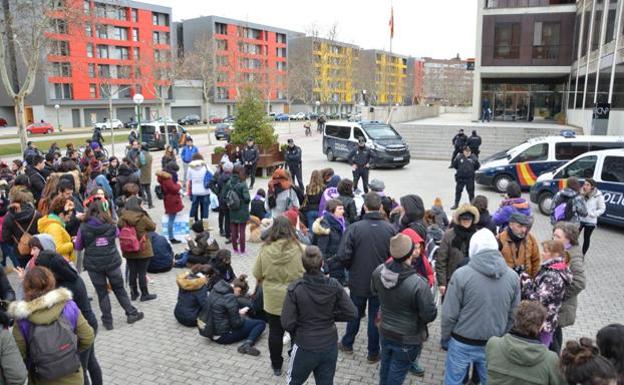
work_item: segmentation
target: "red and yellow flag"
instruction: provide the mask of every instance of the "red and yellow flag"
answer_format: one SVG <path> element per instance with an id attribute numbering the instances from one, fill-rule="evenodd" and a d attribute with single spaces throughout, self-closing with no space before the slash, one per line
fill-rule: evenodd
<path id="1" fill-rule="evenodd" d="M 391 40 L 394 36 L 394 21 L 393 8 L 391 5 L 391 14 L 389 22 L 390 34 L 390 35 Z"/>

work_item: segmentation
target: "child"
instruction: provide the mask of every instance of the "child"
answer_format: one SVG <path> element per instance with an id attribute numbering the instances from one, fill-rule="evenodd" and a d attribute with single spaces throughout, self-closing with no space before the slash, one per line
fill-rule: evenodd
<path id="1" fill-rule="evenodd" d="M 548 314 L 546 321 L 540 334 L 540 340 L 547 348 L 551 344 L 554 332 L 558 325 L 558 314 L 564 299 L 566 286 L 572 282 L 572 275 L 566 264 L 566 253 L 563 244 L 559 241 L 549 240 L 542 243 L 543 250 L 541 268 L 533 281 L 528 274 L 523 272 L 521 276 L 522 299 L 539 301 L 547 310 Z"/>
<path id="2" fill-rule="evenodd" d="M 432 208 L 431 206 L 431 211 L 434 216 L 436 224 L 442 229 L 446 229 L 449 225 L 449 221 L 447 216 L 444 210 L 441 198 L 436 197 L 434 201 Z"/>
<path id="3" fill-rule="evenodd" d="M 214 275 L 214 271 L 210 265 L 195 265 L 190 272 L 183 272 L 176 277 L 176 282 L 179 288 L 177 302 L 174 311 L 174 315 L 177 321 L 185 326 L 192 327 L 197 326 L 197 317 L 208 295 L 208 289 L 207 285 L 209 276 Z"/>
<path id="4" fill-rule="evenodd" d="M 261 220 L 267 217 L 268 214 L 265 208 L 265 203 L 266 193 L 264 189 L 260 188 L 257 191 L 255 196 L 251 202 L 250 209 L 250 215 L 254 216 Z"/>
<path id="5" fill-rule="evenodd" d="M 236 276 L 231 265 L 231 251 L 226 249 L 222 249 L 217 251 L 216 255 L 211 263 L 217 274 L 219 274 L 220 278 L 229 283 L 231 283 L 236 277 Z"/>

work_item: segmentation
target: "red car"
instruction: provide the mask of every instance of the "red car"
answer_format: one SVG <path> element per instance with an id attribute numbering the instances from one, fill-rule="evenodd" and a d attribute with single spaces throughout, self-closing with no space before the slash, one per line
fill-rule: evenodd
<path id="1" fill-rule="evenodd" d="M 217 117 L 212 117 L 211 119 L 210 117 L 209 123 L 212 124 L 222 123 L 223 122 L 223 118 Z"/>
<path id="2" fill-rule="evenodd" d="M 44 122 L 40 122 L 42 123 L 35 123 L 31 124 L 26 127 L 26 130 L 29 135 L 36 134 L 47 134 L 52 133 L 54 132 L 54 128 L 51 123 Z"/>
<path id="3" fill-rule="evenodd" d="M 7 122 L 5 118 L 0 117 L 0 127 L 5 127 L 7 126 Z"/>

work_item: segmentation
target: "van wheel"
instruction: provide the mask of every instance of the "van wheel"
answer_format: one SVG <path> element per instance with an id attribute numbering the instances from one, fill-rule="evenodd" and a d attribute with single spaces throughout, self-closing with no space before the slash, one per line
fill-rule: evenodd
<path id="1" fill-rule="evenodd" d="M 551 192 L 545 191 L 539 195 L 538 202 L 538 206 L 541 213 L 545 215 L 550 216 L 551 212 L 551 207 L 552 203 L 553 195 Z"/>
<path id="2" fill-rule="evenodd" d="M 326 154 L 328 161 L 334 161 L 335 159 L 335 157 L 333 153 L 333 151 L 331 148 L 327 150 Z"/>
<path id="3" fill-rule="evenodd" d="M 504 174 L 497 176 L 494 180 L 494 186 L 497 191 L 501 193 L 505 193 L 508 185 L 513 181 L 512 177 L 506 174 Z"/>

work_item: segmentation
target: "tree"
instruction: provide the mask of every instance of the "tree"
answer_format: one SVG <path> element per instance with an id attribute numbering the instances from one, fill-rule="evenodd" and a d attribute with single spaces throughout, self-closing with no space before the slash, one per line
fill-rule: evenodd
<path id="1" fill-rule="evenodd" d="M 231 135 L 231 142 L 236 145 L 243 145 L 246 141 L 248 137 L 253 137 L 255 141 L 258 145 L 267 146 L 277 143 L 277 134 L 275 134 L 272 124 L 268 119 L 266 114 L 261 91 L 255 87 L 248 85 L 241 89 L 237 102 L 236 115 L 234 125 L 234 129 Z"/>
<path id="2" fill-rule="evenodd" d="M 193 79 L 201 81 L 202 89 L 202 96 L 204 104 L 204 109 L 208 122 L 210 119 L 210 102 L 213 98 L 214 88 L 216 84 L 216 43 L 214 37 L 206 34 L 197 40 L 192 50 L 185 52 L 183 60 L 182 71 L 183 78 Z"/>

